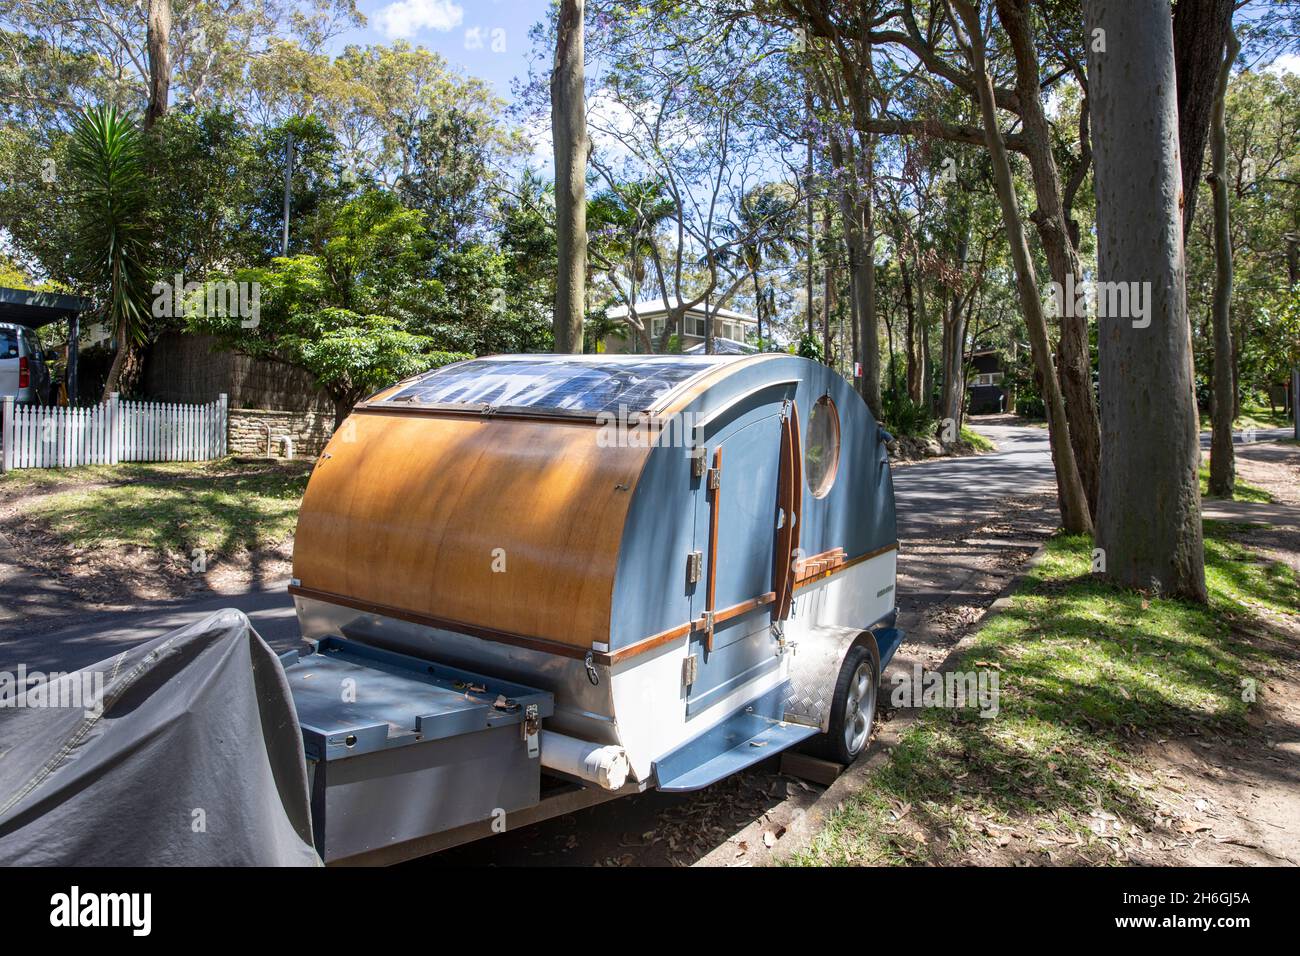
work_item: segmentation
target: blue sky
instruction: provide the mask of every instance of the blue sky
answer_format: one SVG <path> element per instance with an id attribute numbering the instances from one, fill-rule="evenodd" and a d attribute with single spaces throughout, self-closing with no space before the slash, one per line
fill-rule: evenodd
<path id="1" fill-rule="evenodd" d="M 509 98 L 511 79 L 525 74 L 529 52 L 528 30 L 548 14 L 549 0 L 359 0 L 358 5 L 369 21 L 364 29 L 347 31 L 334 42 L 337 48 L 352 43 L 389 43 L 403 39 L 414 45 L 422 45 L 442 55 L 456 68 L 491 83 L 503 98 Z"/>
<path id="2" fill-rule="evenodd" d="M 333 45 L 336 51 L 349 43 L 389 43 L 400 40 L 424 46 L 444 56 L 454 66 L 493 85 L 499 95 L 509 100 L 512 79 L 525 74 L 530 50 L 528 31 L 549 14 L 549 0 L 359 0 L 358 6 L 369 20 L 365 28 L 351 30 L 337 38 Z M 1300 73 L 1300 54 L 1287 53 L 1273 68 Z M 1237 17 L 1246 19 L 1264 8 L 1257 0 L 1253 0 Z"/>

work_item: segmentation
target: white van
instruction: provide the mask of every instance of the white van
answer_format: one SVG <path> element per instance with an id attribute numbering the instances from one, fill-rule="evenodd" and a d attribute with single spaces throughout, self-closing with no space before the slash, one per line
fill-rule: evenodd
<path id="1" fill-rule="evenodd" d="M 44 355 L 35 332 L 21 325 L 0 322 L 0 400 L 8 396 L 14 396 L 17 403 L 47 404 L 50 398 L 50 378 Z"/>

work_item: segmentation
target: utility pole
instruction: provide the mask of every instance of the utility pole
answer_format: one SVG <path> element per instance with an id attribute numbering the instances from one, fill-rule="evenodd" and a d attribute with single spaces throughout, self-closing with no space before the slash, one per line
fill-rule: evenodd
<path id="1" fill-rule="evenodd" d="M 293 134 L 287 131 L 285 149 L 284 197 L 283 212 L 283 228 L 281 254 L 284 258 L 288 256 L 289 242 L 289 231 L 291 191 L 291 181 L 293 166 Z"/>

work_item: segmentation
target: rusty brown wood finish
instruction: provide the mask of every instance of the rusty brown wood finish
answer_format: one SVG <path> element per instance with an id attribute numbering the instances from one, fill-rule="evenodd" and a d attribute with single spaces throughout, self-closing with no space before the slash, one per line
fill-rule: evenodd
<path id="1" fill-rule="evenodd" d="M 496 633 L 516 634 L 586 649 L 609 640 L 612 595 L 626 513 L 650 448 L 599 447 L 600 430 L 586 423 L 436 415 L 372 409 L 355 413 L 331 440 L 312 476 L 302 505 L 295 542 L 294 576 L 306 588 L 437 620 L 446 620 Z M 494 551 L 503 550 L 506 571 L 493 572 Z"/>
<path id="2" fill-rule="evenodd" d="M 837 568 L 845 562 L 845 552 L 843 548 L 835 548 L 802 559 L 796 563 L 795 572 L 795 585 L 797 586 L 805 581 L 830 570 Z"/>

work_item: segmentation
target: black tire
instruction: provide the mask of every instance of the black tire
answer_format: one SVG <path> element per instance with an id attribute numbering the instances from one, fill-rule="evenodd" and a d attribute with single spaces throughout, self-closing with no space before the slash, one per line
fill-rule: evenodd
<path id="1" fill-rule="evenodd" d="M 809 750 L 815 754 L 829 760 L 846 765 L 851 763 L 866 750 L 873 730 L 878 693 L 879 675 L 879 654 L 874 637 L 868 634 L 858 640 L 847 653 L 838 674 L 832 701 L 829 731 L 812 740 Z M 863 690 L 864 678 L 868 688 Z M 850 720 L 853 724 L 853 732 L 849 727 Z"/>

